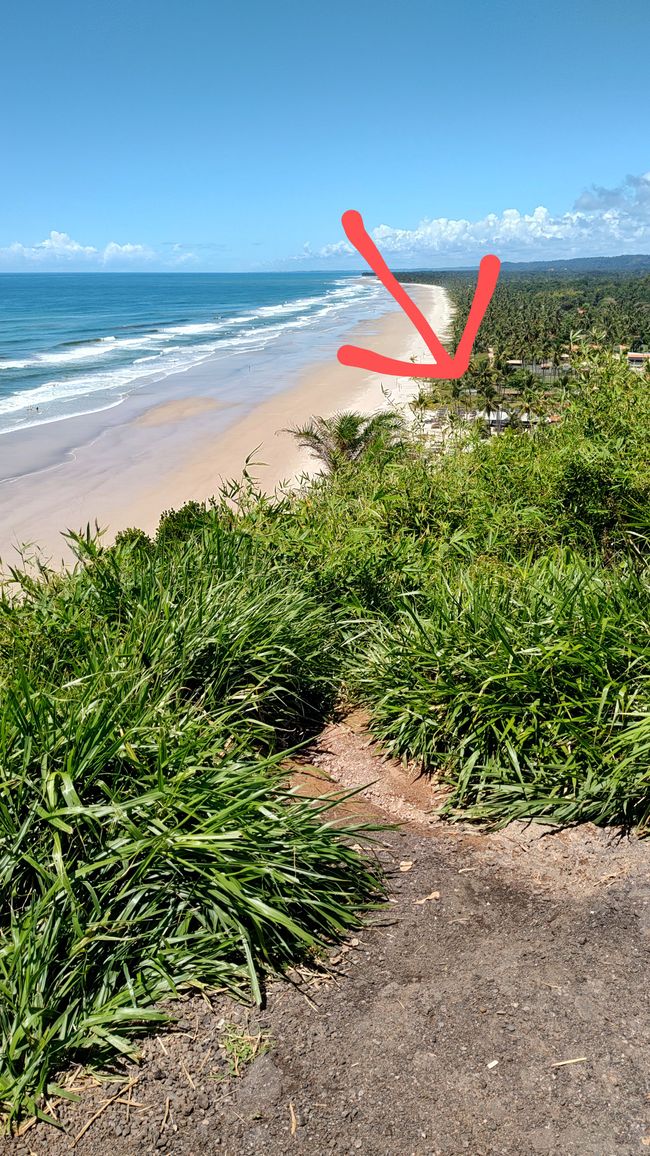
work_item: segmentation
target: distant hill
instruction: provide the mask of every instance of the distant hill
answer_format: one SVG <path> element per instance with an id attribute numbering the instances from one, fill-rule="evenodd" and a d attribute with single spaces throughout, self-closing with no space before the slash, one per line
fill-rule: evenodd
<path id="1" fill-rule="evenodd" d="M 502 268 L 507 271 L 538 272 L 561 273 L 561 272 L 574 273 L 597 271 L 609 272 L 614 271 L 630 272 L 643 271 L 650 271 L 650 254 L 636 254 L 630 255 L 587 257 L 549 261 L 517 262 L 502 261 Z"/>
<path id="2" fill-rule="evenodd" d="M 650 273 L 650 254 L 635 254 L 629 255 L 584 257 L 569 259 L 558 259 L 551 261 L 538 261 L 524 262 L 502 261 L 502 272 L 508 274 L 524 273 L 540 273 L 554 275 L 579 275 L 585 273 Z M 458 274 L 476 271 L 477 266 L 468 266 L 462 268 L 448 269 L 409 269 L 395 272 L 398 278 L 412 280 L 418 274 L 425 274 L 429 276 L 435 273 Z"/>

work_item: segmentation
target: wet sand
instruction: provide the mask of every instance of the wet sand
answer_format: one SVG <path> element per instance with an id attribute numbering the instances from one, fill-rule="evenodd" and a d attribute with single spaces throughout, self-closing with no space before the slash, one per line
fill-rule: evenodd
<path id="1" fill-rule="evenodd" d="M 217 407 L 218 404 L 216 400 L 204 397 L 189 397 L 182 400 L 164 402 L 152 407 L 134 419 L 136 424 L 148 427 L 155 427 L 171 422 L 177 423 Z"/>

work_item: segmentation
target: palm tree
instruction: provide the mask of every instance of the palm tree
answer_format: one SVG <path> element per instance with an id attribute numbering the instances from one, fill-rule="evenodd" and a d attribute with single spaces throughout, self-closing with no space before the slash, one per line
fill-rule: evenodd
<path id="1" fill-rule="evenodd" d="M 517 398 L 515 405 L 519 420 L 527 413 L 529 421 L 536 417 L 540 417 L 543 409 L 543 397 L 542 382 L 538 375 L 530 369 L 522 368 L 512 375 L 511 382 L 512 387 L 517 390 Z"/>
<path id="2" fill-rule="evenodd" d="M 491 363 L 493 371 L 498 377 L 503 378 L 507 377 L 510 370 L 508 363 L 509 358 L 507 352 L 500 347 L 493 350 Z"/>
<path id="3" fill-rule="evenodd" d="M 480 356 L 472 359 L 468 374 L 471 385 L 479 400 L 483 403 L 485 414 L 489 429 L 492 412 L 498 412 L 502 399 L 502 389 L 498 377 L 489 361 L 485 357 Z"/>
<path id="4" fill-rule="evenodd" d="M 331 417 L 313 417 L 304 426 L 292 427 L 283 431 L 293 434 L 300 446 L 310 450 L 313 456 L 320 460 L 329 472 L 333 473 L 352 463 L 358 462 L 366 454 L 391 450 L 404 443 L 405 427 L 404 419 L 390 411 L 383 411 L 368 416 L 355 411 L 338 412 Z"/>
<path id="5" fill-rule="evenodd" d="M 450 416 L 457 416 L 468 395 L 468 385 L 466 379 L 415 379 L 411 379 L 419 385 L 419 391 L 417 396 L 411 404 L 413 411 L 418 413 L 426 409 L 445 407 L 450 411 Z"/>

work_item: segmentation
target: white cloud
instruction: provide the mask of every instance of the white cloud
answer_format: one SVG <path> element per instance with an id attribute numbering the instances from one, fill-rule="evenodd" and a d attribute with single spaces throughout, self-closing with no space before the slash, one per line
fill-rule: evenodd
<path id="1" fill-rule="evenodd" d="M 613 189 L 594 185 L 580 193 L 571 208 L 555 215 L 542 205 L 527 213 L 510 206 L 474 219 L 426 216 L 412 229 L 384 222 L 370 231 L 385 257 L 398 267 L 460 265 L 476 264 L 482 255 L 493 251 L 504 260 L 520 260 L 628 253 L 650 251 L 650 172 L 629 176 Z M 52 230 L 44 240 L 31 244 L 16 242 L 0 249 L 0 269 L 18 271 L 32 269 L 130 269 L 143 268 L 176 269 L 220 265 L 229 247 L 219 243 L 170 241 L 161 243 L 155 250 L 141 243 L 109 241 L 104 247 L 82 243 L 65 232 Z M 293 263 L 330 267 L 364 268 L 364 263 L 345 239 L 339 238 L 319 248 L 306 241 L 298 254 L 288 260 Z"/>
<path id="2" fill-rule="evenodd" d="M 523 213 L 515 208 L 506 208 L 477 220 L 426 217 L 412 230 L 382 223 L 370 232 L 383 254 L 409 264 L 431 262 L 458 264 L 473 262 L 492 250 L 503 259 L 519 260 L 648 251 L 650 247 L 650 171 L 640 176 L 628 176 L 619 188 L 611 189 L 594 187 L 582 193 L 570 210 L 553 216 L 545 206 L 539 206 L 530 213 Z M 342 258 L 353 252 L 345 241 L 338 241 L 313 252 L 308 243 L 296 260 Z"/>
<path id="3" fill-rule="evenodd" d="M 155 253 L 147 247 L 139 244 L 126 243 L 121 245 L 115 242 L 109 242 L 105 247 L 101 254 L 101 259 L 103 263 L 108 263 L 114 261 L 126 261 L 143 260 L 147 261 L 151 260 L 155 257 Z"/>
<path id="4" fill-rule="evenodd" d="M 181 252 L 176 251 L 170 263 L 170 264 L 175 267 L 186 265 L 194 265 L 200 261 L 198 255 L 191 251 Z"/>
<path id="5" fill-rule="evenodd" d="M 325 257 L 334 256 L 347 256 L 353 253 L 354 251 L 353 247 L 346 241 L 340 241 L 324 246 L 320 251 L 320 255 Z"/>
<path id="6" fill-rule="evenodd" d="M 631 218 L 635 218 L 647 224 L 650 220 L 650 171 L 640 176 L 628 175 L 621 185 L 612 189 L 594 185 L 590 189 L 583 192 L 576 202 L 574 207 L 579 210 L 595 213 L 616 210 Z"/>
<path id="7" fill-rule="evenodd" d="M 52 231 L 48 237 L 30 250 L 20 246 L 26 256 L 37 258 L 42 254 L 65 258 L 74 255 L 96 256 L 97 250 L 91 246 L 84 246 L 70 237 L 67 233 Z"/>
<path id="8" fill-rule="evenodd" d="M 55 268 L 74 265 L 75 268 L 102 268 L 109 265 L 122 264 L 130 265 L 135 262 L 150 262 L 156 254 L 146 246 L 139 244 L 110 242 L 101 249 L 91 245 L 83 245 L 64 232 L 53 230 L 44 240 L 32 245 L 27 245 L 17 242 L 0 249 L 0 266 L 10 266 L 17 269 L 46 267 Z"/>

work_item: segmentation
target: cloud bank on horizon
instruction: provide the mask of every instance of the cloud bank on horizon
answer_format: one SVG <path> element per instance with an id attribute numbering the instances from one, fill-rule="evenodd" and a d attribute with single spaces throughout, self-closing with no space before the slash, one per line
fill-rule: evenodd
<path id="1" fill-rule="evenodd" d="M 168 268 L 175 268 L 196 260 L 195 254 L 186 251 L 180 243 L 171 245 L 169 253 L 162 254 L 155 249 L 144 244 L 109 242 L 102 247 L 82 244 L 65 232 L 52 230 L 44 240 L 32 245 L 15 242 L 0 249 L 0 271 L 41 271 L 66 268 L 78 270 L 101 270 L 158 267 L 163 263 Z"/>
<path id="2" fill-rule="evenodd" d="M 638 176 L 628 176 L 620 186 L 610 189 L 595 185 L 581 194 L 570 211 L 554 216 L 542 205 L 528 215 L 511 208 L 505 209 L 500 214 L 492 213 L 477 221 L 444 218 L 424 219 L 412 230 L 402 229 L 383 224 L 370 231 L 383 255 L 411 263 L 435 262 L 456 265 L 479 260 L 487 252 L 495 252 L 503 260 L 559 259 L 594 255 L 601 256 L 643 252 L 650 247 L 650 171 Z M 304 261 L 350 256 L 354 251 L 347 241 L 338 241 L 313 252 L 308 244 L 295 260 Z"/>
<path id="3" fill-rule="evenodd" d="M 425 217 L 413 230 L 382 224 L 369 231 L 383 254 L 402 266 L 431 264 L 456 266 L 477 262 L 486 252 L 495 252 L 502 260 L 558 259 L 592 255 L 603 256 L 650 251 L 650 171 L 638 176 L 629 176 L 615 189 L 593 185 L 579 196 L 570 210 L 556 216 L 540 205 L 529 215 L 511 207 L 476 220 Z M 32 245 L 16 242 L 0 248 L 0 271 L 100 270 L 205 268 L 205 260 L 187 246 L 175 241 L 155 248 L 140 243 L 110 241 L 101 248 L 74 240 L 68 233 L 52 230 L 47 238 Z M 345 239 L 314 248 L 308 241 L 299 254 L 276 262 L 275 267 L 363 268 L 363 262 Z M 209 251 L 222 246 L 208 245 L 198 247 Z"/>

